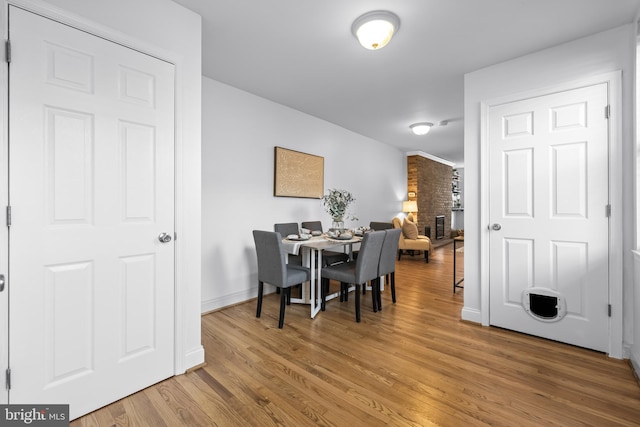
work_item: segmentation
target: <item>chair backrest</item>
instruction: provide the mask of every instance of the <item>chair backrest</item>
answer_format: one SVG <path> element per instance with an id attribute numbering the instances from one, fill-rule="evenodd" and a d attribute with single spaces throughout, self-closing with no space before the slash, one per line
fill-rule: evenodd
<path id="1" fill-rule="evenodd" d="M 401 229 L 402 227 L 402 222 L 399 218 L 395 217 L 394 217 L 392 221 L 393 227 L 393 228 L 397 228 Z"/>
<path id="2" fill-rule="evenodd" d="M 299 234 L 299 228 L 297 223 L 276 223 L 278 224 L 274 224 L 274 232 L 278 232 L 282 235 L 281 236 L 285 237 L 291 234 Z"/>
<path id="3" fill-rule="evenodd" d="M 399 242 L 399 238 L 402 231 L 403 230 L 396 228 L 385 230 L 385 236 L 381 252 L 378 273 L 379 277 L 395 271 L 396 254 L 398 250 Z"/>
<path id="4" fill-rule="evenodd" d="M 360 249 L 356 263 L 355 274 L 355 279 L 356 283 L 360 284 L 378 277 L 378 266 L 382 247 L 385 236 L 385 231 L 372 231 L 365 234 L 361 244 Z"/>
<path id="5" fill-rule="evenodd" d="M 377 231 L 383 230 L 392 229 L 394 228 L 392 223 L 390 222 L 379 222 L 371 221 L 369 227 L 374 230 Z"/>
<path id="6" fill-rule="evenodd" d="M 402 230 L 402 220 L 396 217 L 394 217 L 392 221 L 393 227 L 394 229 L 398 229 Z M 404 235 L 401 231 L 399 239 L 400 241 L 404 241 Z"/>
<path id="7" fill-rule="evenodd" d="M 323 229 L 321 221 L 307 221 L 301 223 L 301 227 L 307 229 L 311 231 L 318 231 L 322 233 Z"/>
<path id="8" fill-rule="evenodd" d="M 264 282 L 280 287 L 284 286 L 286 279 L 286 270 L 285 253 L 282 247 L 282 235 L 278 232 L 274 232 L 258 230 L 253 230 L 253 234 L 256 250 L 258 265 L 258 280 Z"/>

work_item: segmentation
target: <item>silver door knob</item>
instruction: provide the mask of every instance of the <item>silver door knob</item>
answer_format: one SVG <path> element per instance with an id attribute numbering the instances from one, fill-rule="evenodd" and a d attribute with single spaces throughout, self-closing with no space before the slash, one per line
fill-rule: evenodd
<path id="1" fill-rule="evenodd" d="M 167 233 L 161 233 L 158 237 L 159 241 L 162 243 L 169 243 L 172 239 L 171 235 L 170 235 Z"/>
<path id="2" fill-rule="evenodd" d="M 498 223 L 494 223 L 491 228 L 496 231 L 500 230 L 501 229 L 501 225 Z"/>

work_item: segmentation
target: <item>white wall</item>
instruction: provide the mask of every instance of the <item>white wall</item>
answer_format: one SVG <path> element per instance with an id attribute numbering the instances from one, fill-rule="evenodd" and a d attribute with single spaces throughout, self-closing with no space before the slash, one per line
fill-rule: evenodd
<path id="1" fill-rule="evenodd" d="M 356 200 L 351 210 L 360 220 L 356 222 L 346 221 L 347 226 L 368 225 L 370 221 L 389 221 L 401 211 L 401 201 L 406 199 L 406 156 L 400 151 L 327 122 L 205 77 L 203 83 L 202 206 L 203 214 L 202 249 L 203 259 L 202 312 L 209 311 L 255 297 L 257 293 L 257 269 L 252 229 L 273 230 L 274 223 L 321 220 L 326 230 L 330 225 L 330 217 L 323 210 L 319 199 L 273 197 L 274 161 L 274 147 L 279 146 L 324 157 L 324 188 L 343 188 L 352 192 Z"/>
<path id="2" fill-rule="evenodd" d="M 465 76 L 465 292 L 463 318 L 479 322 L 488 314 L 488 307 L 482 305 L 481 296 L 480 235 L 486 231 L 486 224 L 480 224 L 481 201 L 479 197 L 481 181 L 480 156 L 480 105 L 481 101 L 535 89 L 539 89 L 622 69 L 622 151 L 623 159 L 622 177 L 623 211 L 622 224 L 625 231 L 623 239 L 623 293 L 624 299 L 623 330 L 623 341 L 627 346 L 633 342 L 632 320 L 634 312 L 640 312 L 633 302 L 633 266 L 631 250 L 634 244 L 633 184 L 635 155 L 633 136 L 633 85 L 635 50 L 635 26 L 627 25 L 538 52 L 530 55 L 470 73 Z"/>
<path id="3" fill-rule="evenodd" d="M 64 0 L 11 0 L 10 3 L 38 11 L 48 16 L 61 17 L 64 23 L 76 20 L 82 28 L 175 63 L 176 69 L 176 228 L 179 238 L 175 243 L 177 252 L 176 277 L 178 291 L 176 295 L 177 324 L 179 328 L 176 332 L 177 348 L 182 350 L 176 356 L 176 374 L 204 361 L 204 351 L 201 345 L 200 326 L 201 248 L 200 240 L 201 234 L 200 146 L 201 138 L 201 17 L 169 0 L 120 0 L 98 1 Z M 6 21 L 2 20 L 0 25 L 4 27 Z M 6 28 L 1 29 L 6 35 Z"/>

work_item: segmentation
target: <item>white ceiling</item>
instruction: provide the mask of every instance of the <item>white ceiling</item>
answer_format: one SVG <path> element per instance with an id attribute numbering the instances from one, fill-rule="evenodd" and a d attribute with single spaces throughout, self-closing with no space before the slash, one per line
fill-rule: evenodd
<path id="1" fill-rule="evenodd" d="M 287 0 L 173 0 L 203 16 L 203 74 L 208 77 L 309 114 L 405 151 L 419 150 L 463 165 L 463 74 L 494 64 L 634 21 L 640 6 L 640 0 Z M 364 50 L 351 33 L 351 24 L 359 15 L 372 10 L 389 10 L 401 17 L 400 29 L 388 46 L 378 51 Z M 449 120 L 448 126 L 435 126 L 428 135 L 419 137 L 410 133 L 408 125 L 420 121 L 438 122 Z"/>

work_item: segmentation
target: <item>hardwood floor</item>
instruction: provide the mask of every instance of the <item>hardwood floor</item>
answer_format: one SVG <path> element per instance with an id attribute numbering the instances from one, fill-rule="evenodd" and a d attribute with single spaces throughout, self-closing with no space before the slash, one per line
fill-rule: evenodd
<path id="1" fill-rule="evenodd" d="M 460 320 L 464 289 L 452 294 L 452 244 L 434 250 L 427 265 L 421 256 L 404 256 L 397 266 L 396 281 L 398 300 L 394 306 L 388 288 L 383 294 L 383 312 L 372 313 L 370 291 L 362 301 L 362 323 L 355 323 L 353 297 L 348 302 L 330 301 L 316 319 L 309 319 L 309 306 L 293 305 L 287 307 L 284 330 L 277 329 L 279 300 L 275 293 L 265 297 L 261 319 L 255 318 L 255 300 L 203 316 L 202 327 L 207 366 L 184 375 L 174 377 L 72 422 L 71 426 L 347 426 L 536 426 L 545 425 L 640 426 L 640 389 L 627 362 L 608 358 L 604 354 L 491 327 L 483 327 Z M 465 252 L 458 252 L 460 266 Z"/>

